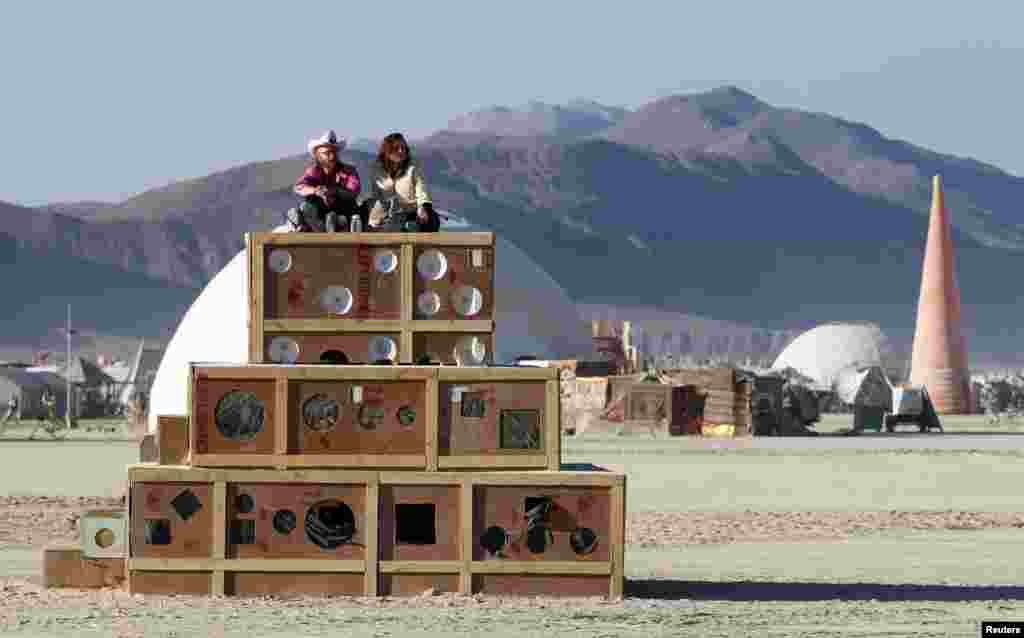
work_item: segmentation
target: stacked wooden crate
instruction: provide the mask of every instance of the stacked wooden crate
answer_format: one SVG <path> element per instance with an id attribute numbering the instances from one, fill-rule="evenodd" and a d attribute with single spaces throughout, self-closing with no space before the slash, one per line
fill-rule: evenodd
<path id="1" fill-rule="evenodd" d="M 707 368 L 677 369 L 664 372 L 678 384 L 695 386 L 698 392 L 706 395 L 704 406 L 703 419 L 705 426 L 733 426 L 735 435 L 746 435 L 751 433 L 752 426 L 751 399 L 753 390 L 750 383 L 739 377 L 735 369 L 726 367 L 720 368 Z"/>
<path id="2" fill-rule="evenodd" d="M 124 545 L 129 588 L 134 592 L 245 595 L 290 593 L 380 595 L 418 594 L 429 588 L 439 592 L 622 596 L 625 529 L 625 476 L 597 468 L 561 469 L 559 376 L 557 368 L 488 366 L 493 356 L 493 235 L 487 233 L 341 234 L 252 235 L 246 238 L 250 259 L 250 364 L 191 363 L 187 415 L 159 417 L 158 462 L 130 465 L 127 529 Z M 442 365 L 413 365 L 421 357 Z"/>

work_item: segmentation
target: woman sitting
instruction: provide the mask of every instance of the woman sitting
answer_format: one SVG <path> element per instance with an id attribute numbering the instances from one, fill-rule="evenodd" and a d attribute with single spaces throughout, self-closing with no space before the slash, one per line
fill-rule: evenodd
<path id="1" fill-rule="evenodd" d="M 430 196 L 427 191 L 421 167 L 412 161 L 408 143 L 401 133 L 393 133 L 384 138 L 380 146 L 377 158 L 376 169 L 371 185 L 371 205 L 368 222 L 370 227 L 379 230 L 409 230 L 417 232 L 436 232 L 440 226 L 440 218 L 433 208 Z"/>

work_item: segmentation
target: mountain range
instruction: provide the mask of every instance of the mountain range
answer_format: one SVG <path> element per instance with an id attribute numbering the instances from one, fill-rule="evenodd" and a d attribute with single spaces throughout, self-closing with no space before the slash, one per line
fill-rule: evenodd
<path id="1" fill-rule="evenodd" d="M 823 114 L 773 106 L 733 86 L 702 93 L 664 97 L 632 110 L 581 100 L 558 106 L 534 102 L 518 107 L 494 107 L 453 117 L 446 128 L 414 143 L 414 154 L 424 166 L 435 203 L 492 228 L 525 251 L 585 307 L 647 307 L 753 325 L 766 330 L 798 330 L 829 320 L 867 320 L 879 323 L 894 344 L 905 349 L 912 337 L 933 175 L 940 174 L 953 225 L 965 336 L 973 360 L 1016 363 L 1019 284 L 1008 275 L 1024 265 L 1024 223 L 1017 210 L 1024 196 L 1024 180 L 980 161 L 947 155 L 884 136 L 870 126 Z M 200 288 L 241 248 L 243 232 L 273 227 L 295 200 L 289 189 L 307 160 L 300 155 L 245 165 L 155 189 L 116 204 L 86 202 L 29 208 L 0 203 L 0 265 L 10 310 L 0 315 L 0 343 L 20 343 L 56 329 L 62 322 L 69 295 L 83 324 L 116 334 L 167 336 Z M 342 155 L 367 176 L 373 159 L 372 143 L 361 139 Z"/>

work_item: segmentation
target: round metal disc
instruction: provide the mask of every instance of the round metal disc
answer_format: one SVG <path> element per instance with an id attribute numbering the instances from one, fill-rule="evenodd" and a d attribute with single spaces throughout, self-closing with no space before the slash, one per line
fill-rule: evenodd
<path id="1" fill-rule="evenodd" d="M 435 249 L 431 249 L 422 253 L 417 260 L 417 270 L 422 278 L 428 280 L 437 280 L 442 278 L 447 272 L 447 260 L 443 253 Z"/>
<path id="2" fill-rule="evenodd" d="M 382 359 L 394 360 L 397 354 L 397 345 L 394 340 L 388 337 L 383 337 L 379 336 L 370 338 L 368 347 L 369 361 L 372 363 Z"/>
<path id="3" fill-rule="evenodd" d="M 290 270 L 292 263 L 292 256 L 288 251 L 281 249 L 275 249 L 268 254 L 267 262 L 269 269 L 275 273 L 282 274 Z"/>
<path id="4" fill-rule="evenodd" d="M 456 288 L 452 295 L 452 303 L 455 310 L 460 316 L 473 316 L 480 312 L 482 307 L 483 299 L 482 293 L 475 287 L 462 285 Z"/>
<path id="5" fill-rule="evenodd" d="M 353 296 L 351 292 L 347 287 L 341 286 L 329 286 L 322 291 L 320 298 L 321 307 L 329 313 L 341 315 L 346 314 L 351 309 L 353 302 Z"/>
<path id="6" fill-rule="evenodd" d="M 374 261 L 374 267 L 378 272 L 386 274 L 393 272 L 397 268 L 398 262 L 398 257 L 392 250 L 384 249 L 379 251 L 375 254 Z"/>
<path id="7" fill-rule="evenodd" d="M 468 336 L 460 339 L 455 347 L 454 357 L 459 365 L 468 366 L 478 366 L 483 364 L 487 353 L 486 347 L 482 341 L 478 337 L 472 336 Z"/>
<path id="8" fill-rule="evenodd" d="M 417 308 L 423 315 L 430 316 L 434 315 L 439 311 L 441 301 L 439 295 L 432 291 L 425 291 L 418 296 L 417 301 Z"/>
<path id="9" fill-rule="evenodd" d="M 279 336 L 273 338 L 270 342 L 268 349 L 268 355 L 271 361 L 275 363 L 288 364 L 296 363 L 300 350 L 298 343 L 294 339 L 284 336 Z"/>

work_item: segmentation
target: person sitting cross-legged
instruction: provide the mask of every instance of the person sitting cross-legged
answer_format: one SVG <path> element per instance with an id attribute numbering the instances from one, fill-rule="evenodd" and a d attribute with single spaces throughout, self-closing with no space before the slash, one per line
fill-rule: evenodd
<path id="1" fill-rule="evenodd" d="M 288 212 L 288 220 L 296 230 L 322 232 L 343 232 L 348 230 L 351 217 L 356 214 L 363 216 L 366 223 L 365 215 L 357 205 L 357 198 L 361 190 L 361 182 L 356 168 L 339 160 L 338 155 L 345 147 L 345 140 L 339 140 L 334 130 L 330 130 L 320 137 L 309 142 L 308 149 L 314 160 L 294 185 L 294 192 L 305 199 L 299 207 Z"/>

